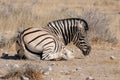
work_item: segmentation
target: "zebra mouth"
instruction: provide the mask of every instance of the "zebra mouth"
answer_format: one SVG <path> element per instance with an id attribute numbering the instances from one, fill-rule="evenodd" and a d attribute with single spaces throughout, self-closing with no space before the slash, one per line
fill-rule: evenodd
<path id="1" fill-rule="evenodd" d="M 86 56 L 90 54 L 91 48 L 89 45 L 87 48 L 82 50 L 84 56 Z"/>

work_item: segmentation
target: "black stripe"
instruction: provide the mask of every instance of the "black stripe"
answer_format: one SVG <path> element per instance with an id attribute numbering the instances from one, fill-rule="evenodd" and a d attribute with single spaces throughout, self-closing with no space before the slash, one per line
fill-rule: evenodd
<path id="1" fill-rule="evenodd" d="M 59 28 L 59 36 L 61 32 L 60 26 L 62 29 L 62 26 L 59 21 L 58 23 L 57 21 L 58 25 L 57 27 Z"/>
<path id="2" fill-rule="evenodd" d="M 67 39 L 67 35 L 66 28 L 65 21 L 63 21 L 64 28 L 64 32 L 63 35 L 65 38 L 65 44 L 66 46 L 68 42 Z"/>
<path id="3" fill-rule="evenodd" d="M 78 39 L 81 41 L 81 40 L 85 40 L 86 39 L 80 36 L 80 38 L 79 36 L 78 34 L 79 39 L 78 37 Z"/>
<path id="4" fill-rule="evenodd" d="M 52 50 L 50 49 L 52 48 L 47 48 L 49 49 L 45 48 L 44 51 Z M 47 47 L 51 47 L 53 46 L 49 46 Z"/>
<path id="5" fill-rule="evenodd" d="M 17 53 L 18 55 L 21 49 L 19 49 L 18 51 L 17 49 Z"/>
<path id="6" fill-rule="evenodd" d="M 77 44 L 75 43 L 79 40 L 78 39 L 77 35 L 78 37 L 77 33 L 75 36 L 74 34 L 73 43 L 73 44 Z"/>
<path id="7" fill-rule="evenodd" d="M 71 26 L 76 27 L 75 25 L 75 23 L 76 25 L 75 20 L 73 20 L 73 25 Z"/>
<path id="8" fill-rule="evenodd" d="M 48 53 L 47 56 L 46 56 L 43 58 L 41 59 L 43 60 L 48 57 L 49 58 L 48 56 L 50 55 Z"/>
<path id="9" fill-rule="evenodd" d="M 59 34 L 59 32 L 58 29 L 59 31 L 58 27 L 60 27 L 56 25 L 56 21 L 54 24 L 55 28 L 54 26 L 56 33 L 57 34 Z M 56 28 L 57 28 L 57 29 L 56 30 Z"/>
<path id="10" fill-rule="evenodd" d="M 71 26 L 70 24 L 71 30 L 70 28 L 71 32 L 71 41 L 73 39 L 74 29 L 73 25 L 72 27 L 73 23 L 72 25 L 72 20 L 70 20 Z"/>
<path id="11" fill-rule="evenodd" d="M 80 40 L 80 44 L 86 44 L 86 42 L 81 42 Z"/>
<path id="12" fill-rule="evenodd" d="M 72 28 L 72 31 L 74 32 L 72 32 L 74 37 L 74 34 L 75 36 L 77 26 L 75 26 L 75 20 L 72 20 L 73 25 L 72 23 L 73 30 Z"/>
<path id="13" fill-rule="evenodd" d="M 56 21 L 54 24 L 55 26 L 56 29 L 57 27 L 57 31 L 59 35 L 60 31 L 59 27 L 62 27 L 60 26 L 59 25 L 59 22 Z"/>
<path id="14" fill-rule="evenodd" d="M 44 53 L 40 52 L 42 53 L 32 51 L 29 49 L 28 48 L 25 44 L 25 49 L 31 53 L 31 54 L 35 54 L 39 56 L 41 57 L 39 58 L 42 58 L 42 54 Z"/>
<path id="15" fill-rule="evenodd" d="M 66 20 L 84 20 L 80 18 L 65 18 L 67 19 L 62 19 L 51 21 L 53 22 Z"/>
<path id="16" fill-rule="evenodd" d="M 70 26 L 69 21 L 68 19 L 67 24 L 68 28 L 67 26 L 68 30 L 68 43 L 72 42 L 71 41 L 71 37 L 70 33 L 71 35 L 70 28 L 71 30 Z"/>
<path id="17" fill-rule="evenodd" d="M 18 44 L 20 47 L 20 44 L 17 39 L 16 44 Z"/>
<path id="18" fill-rule="evenodd" d="M 71 33 L 71 24 L 70 20 L 66 21 L 68 22 L 68 30 L 69 40 L 69 44 L 71 41 L 71 36 L 72 38 Z"/>
<path id="19" fill-rule="evenodd" d="M 59 47 L 60 45 L 58 41 L 57 40 L 55 44 L 56 50 L 54 50 L 54 52 L 58 52 L 59 51 Z M 58 44 L 58 45 L 57 46 L 57 44 Z"/>
<path id="20" fill-rule="evenodd" d="M 46 38 L 45 38 L 38 43 L 35 47 L 36 47 L 41 43 L 47 39 L 52 38 L 50 39 L 54 39 L 52 37 L 48 37 Z"/>
<path id="21" fill-rule="evenodd" d="M 49 44 L 54 42 L 55 41 L 51 41 L 49 42 L 44 44 L 43 47 Z"/>
<path id="22" fill-rule="evenodd" d="M 36 31 L 32 31 L 27 33 L 23 35 L 23 39 L 26 35 L 33 33 L 41 31 L 42 30 L 34 30 Z"/>
<path id="23" fill-rule="evenodd" d="M 58 47 L 56 47 L 60 44 L 54 39 L 53 38 L 55 45 L 54 51 L 58 51 Z"/>
<path id="24" fill-rule="evenodd" d="M 79 44 L 82 46 L 87 46 L 87 44 Z"/>
<path id="25" fill-rule="evenodd" d="M 18 43 L 21 45 L 22 42 L 21 37 L 19 34 L 17 41 L 18 39 Z"/>
<path id="26" fill-rule="evenodd" d="M 60 22 L 56 22 L 57 25 L 56 25 L 59 35 L 61 34 L 61 29 L 60 28 L 64 27 L 60 24 Z M 58 26 L 57 26 L 58 25 Z"/>
<path id="27" fill-rule="evenodd" d="M 23 33 L 26 32 L 28 30 L 32 29 L 34 27 L 29 27 L 31 28 L 28 28 L 21 32 L 21 34 L 25 34 Z"/>
<path id="28" fill-rule="evenodd" d="M 74 44 L 76 44 L 77 40 L 77 38 L 75 36 L 73 43 Z"/>
<path id="29" fill-rule="evenodd" d="M 80 44 L 77 40 L 75 43 L 76 46 L 79 46 Z"/>
<path id="30" fill-rule="evenodd" d="M 51 26 L 50 22 L 45 29 L 47 29 L 49 32 L 49 30 L 54 33 L 56 34 L 54 31 L 53 26 Z"/>
<path id="31" fill-rule="evenodd" d="M 44 34 L 40 35 L 29 41 L 28 44 L 29 44 L 38 38 L 43 37 L 41 36 L 49 35 L 47 34 Z"/>
<path id="32" fill-rule="evenodd" d="M 67 45 L 65 35 L 63 31 L 63 28 L 60 27 L 62 35 L 64 40 L 64 44 Z M 63 23 L 63 27 L 65 27 L 64 22 L 63 20 L 61 23 L 61 26 Z M 65 30 L 64 29 L 64 31 L 65 31 Z"/>
<path id="33" fill-rule="evenodd" d="M 56 28 L 52 25 L 52 23 L 48 24 L 52 27 L 50 28 L 54 28 L 52 29 L 56 35 L 58 32 Z M 53 24 L 54 24 L 55 23 L 53 23 Z"/>
<path id="34" fill-rule="evenodd" d="M 65 20 L 65 24 L 66 34 L 66 39 L 68 44 L 69 42 L 69 37 L 68 33 L 69 29 L 67 28 L 69 28 L 68 24 L 68 20 Z"/>

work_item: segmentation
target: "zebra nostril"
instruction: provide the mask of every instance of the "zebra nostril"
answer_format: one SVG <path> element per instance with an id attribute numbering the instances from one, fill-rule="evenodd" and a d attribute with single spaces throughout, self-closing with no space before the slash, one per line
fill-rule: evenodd
<path id="1" fill-rule="evenodd" d="M 82 50 L 82 51 L 84 55 L 85 56 L 89 55 L 90 51 L 91 51 L 91 47 L 89 45 L 88 47 Z"/>

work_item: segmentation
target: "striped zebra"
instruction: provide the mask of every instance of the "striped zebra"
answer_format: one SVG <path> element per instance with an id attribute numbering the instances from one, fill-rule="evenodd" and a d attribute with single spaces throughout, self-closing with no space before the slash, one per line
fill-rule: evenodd
<path id="1" fill-rule="evenodd" d="M 29 28 L 28 28 L 19 33 L 17 37 L 16 43 L 16 47 L 18 55 L 22 58 L 25 58 L 35 60 L 48 60 L 63 59 L 69 59 L 74 57 L 72 51 L 69 50 L 65 48 L 63 44 L 60 42 L 53 36 L 48 32 L 41 28 L 37 28 L 31 27 Z"/>
<path id="2" fill-rule="evenodd" d="M 85 20 L 78 18 L 68 18 L 66 19 L 62 19 L 50 22 L 49 22 L 45 28 L 47 30 L 52 33 L 54 33 L 57 37 L 58 39 L 63 40 L 61 41 L 65 44 L 64 45 L 70 44 L 68 43 L 73 42 L 73 44 L 77 47 L 82 51 L 83 55 L 85 55 L 85 56 L 89 54 L 91 50 L 91 47 L 88 42 L 87 37 L 87 32 L 89 29 L 87 22 Z"/>

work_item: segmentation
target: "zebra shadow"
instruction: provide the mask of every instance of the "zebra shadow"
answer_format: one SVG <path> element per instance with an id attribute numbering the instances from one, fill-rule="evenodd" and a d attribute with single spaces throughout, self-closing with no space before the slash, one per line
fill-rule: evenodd
<path id="1" fill-rule="evenodd" d="M 16 54 L 12 56 L 7 54 L 2 54 L 2 56 L 0 58 L 3 59 L 9 60 L 10 59 L 15 60 L 19 60 L 21 58 Z"/>

